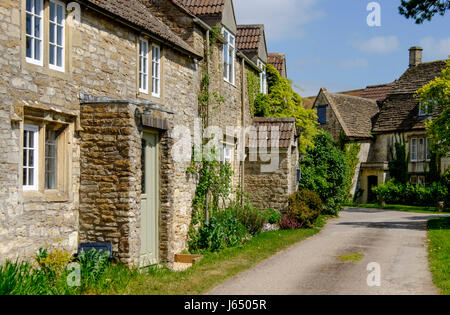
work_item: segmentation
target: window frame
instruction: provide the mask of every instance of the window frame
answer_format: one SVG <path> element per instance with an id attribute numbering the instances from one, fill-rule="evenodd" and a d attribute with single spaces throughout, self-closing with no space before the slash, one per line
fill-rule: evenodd
<path id="1" fill-rule="evenodd" d="M 410 161 L 415 163 L 418 162 L 430 162 L 431 158 L 431 153 L 429 150 L 430 137 L 414 137 L 410 139 L 411 143 L 410 144 Z M 421 141 L 423 142 L 421 145 Z"/>
<path id="2" fill-rule="evenodd" d="M 259 76 L 260 78 L 260 93 L 264 94 L 265 95 L 268 93 L 267 88 L 267 67 L 262 60 L 258 59 L 257 64 L 257 66 L 263 71 L 261 71 Z"/>
<path id="3" fill-rule="evenodd" d="M 155 97 L 160 98 L 161 94 L 161 46 L 156 44 L 152 44 L 152 61 L 151 59 L 152 65 L 152 96 Z M 158 53 L 158 57 L 157 60 L 155 60 L 155 49 Z M 155 76 L 155 72 L 157 72 L 157 76 Z M 155 86 L 157 89 L 156 93 L 155 91 Z"/>
<path id="4" fill-rule="evenodd" d="M 57 190 L 58 186 L 58 166 L 59 144 L 58 146 L 59 139 L 59 135 L 56 130 L 51 129 L 46 127 L 45 129 L 44 154 L 44 190 Z M 49 187 L 48 176 L 47 178 L 48 173 L 53 173 L 54 180 L 54 187 Z M 54 160 L 53 164 L 54 168 L 52 172 L 49 172 L 47 166 L 48 165 L 47 161 L 49 158 Z M 47 139 L 47 135 L 52 132 L 55 138 L 51 140 L 54 143 L 49 143 Z M 54 153 L 52 157 L 48 153 L 49 146 L 53 146 L 53 151 Z"/>
<path id="5" fill-rule="evenodd" d="M 28 63 L 40 66 L 44 66 L 44 21 L 45 17 L 44 10 L 44 0 L 30 0 L 32 4 L 33 12 L 27 10 L 27 4 L 28 0 L 26 0 L 25 3 L 25 59 Z M 36 16 L 40 18 L 39 28 L 40 32 L 40 36 L 38 37 L 35 36 L 35 28 L 36 24 L 35 22 Z M 33 57 L 27 57 L 27 41 L 30 37 L 32 40 L 31 52 Z M 27 32 L 27 18 L 28 14 L 32 16 L 31 23 L 31 28 L 32 34 L 29 35 Z M 40 59 L 35 59 L 34 57 L 36 54 L 36 47 L 35 45 L 37 39 L 40 43 Z M 40 6 L 41 10 L 39 16 L 35 11 L 35 5 L 36 1 L 39 1 Z"/>
<path id="6" fill-rule="evenodd" d="M 65 25 L 66 19 L 66 6 L 63 2 L 56 0 L 49 0 L 49 5 L 48 28 L 48 54 L 49 68 L 56 71 L 65 72 L 65 54 L 66 50 L 65 33 L 66 29 Z M 57 23 L 58 16 L 57 15 L 57 6 L 62 6 L 63 10 L 62 11 L 62 23 L 60 24 Z M 55 14 L 56 21 L 52 21 L 50 16 L 51 10 L 51 6 L 52 2 L 56 7 L 56 16 Z M 50 31 L 53 23 L 55 26 L 55 31 L 54 36 L 55 42 L 53 43 L 51 42 Z M 54 46 L 55 52 L 54 56 L 56 65 L 50 63 L 50 58 L 51 54 L 52 46 Z M 62 45 L 58 45 L 57 37 L 58 31 L 58 26 L 62 27 L 61 34 L 61 39 Z M 57 67 L 58 48 L 61 48 L 61 57 L 62 65 Z"/>
<path id="7" fill-rule="evenodd" d="M 233 85 L 235 84 L 235 67 L 236 47 L 236 42 L 235 35 L 226 28 L 224 26 L 222 29 L 222 34 L 227 42 L 224 46 L 223 53 L 223 69 L 224 71 L 223 76 L 225 81 Z"/>
<path id="8" fill-rule="evenodd" d="M 34 154 L 33 165 L 33 185 L 28 185 L 30 184 L 24 182 L 25 180 L 23 177 L 22 181 L 22 187 L 24 191 L 39 191 L 39 156 L 40 152 L 39 147 L 39 136 L 40 128 L 38 125 L 28 124 L 24 124 L 22 133 L 23 139 L 22 152 L 22 156 L 24 159 L 25 150 L 33 149 Z M 32 132 L 33 134 L 34 144 L 33 148 L 29 147 L 25 142 L 25 132 Z M 27 153 L 27 165 L 25 165 L 25 161 L 26 160 L 22 159 L 22 166 L 21 170 L 23 175 L 24 169 L 29 169 L 30 167 L 28 159 L 30 157 Z"/>
<path id="9" fill-rule="evenodd" d="M 222 149 L 221 159 L 221 163 L 224 164 L 228 163 L 231 165 L 233 161 L 234 150 L 234 146 L 229 145 L 227 144 L 223 144 Z"/>
<path id="10" fill-rule="evenodd" d="M 150 58 L 149 49 L 149 41 L 146 39 L 141 38 L 140 40 L 139 38 L 139 59 L 138 63 L 139 71 L 138 83 L 139 87 L 139 92 L 146 94 L 149 94 L 149 62 Z M 144 43 L 146 47 L 146 54 L 144 55 L 142 49 Z M 144 86 L 142 83 L 144 82 L 143 78 L 146 76 L 146 80 Z M 144 61 L 145 59 L 146 61 L 146 66 L 145 68 Z"/>

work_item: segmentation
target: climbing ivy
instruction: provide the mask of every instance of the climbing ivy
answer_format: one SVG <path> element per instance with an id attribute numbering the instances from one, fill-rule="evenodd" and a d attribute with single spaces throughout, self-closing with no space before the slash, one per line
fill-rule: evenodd
<path id="1" fill-rule="evenodd" d="M 394 144 L 389 147 L 390 156 L 391 160 L 389 163 L 389 171 L 390 175 L 395 182 L 402 184 L 406 184 L 409 182 L 408 163 L 409 158 L 406 149 L 405 139 L 404 136 L 400 136 L 396 135 L 398 136 L 394 136 Z"/>

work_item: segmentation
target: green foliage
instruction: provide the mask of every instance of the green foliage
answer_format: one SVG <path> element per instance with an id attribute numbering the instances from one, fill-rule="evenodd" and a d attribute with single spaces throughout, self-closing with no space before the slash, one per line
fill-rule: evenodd
<path id="1" fill-rule="evenodd" d="M 431 112 L 438 112 L 440 113 L 438 117 L 426 122 L 427 128 L 427 132 L 431 138 L 432 151 L 437 153 L 438 158 L 448 156 L 450 149 L 450 61 L 447 61 L 447 67 L 442 72 L 441 76 L 427 84 L 417 91 L 417 96 L 421 104 Z"/>
<path id="2" fill-rule="evenodd" d="M 395 139 L 394 146 L 389 148 L 391 161 L 389 163 L 389 168 L 390 176 L 397 182 L 401 184 L 407 184 L 410 180 L 410 176 L 408 170 L 409 159 L 406 148 L 405 140 L 404 136 L 396 136 Z"/>
<path id="3" fill-rule="evenodd" d="M 260 92 L 260 87 L 259 78 L 257 74 L 255 72 L 251 71 L 247 71 L 247 77 L 248 95 L 251 113 L 255 116 L 262 117 L 259 112 L 258 114 L 255 107 L 255 105 L 256 99 L 262 95 Z"/>
<path id="4" fill-rule="evenodd" d="M 194 173 L 198 174 L 199 178 L 193 203 L 192 224 L 195 225 L 205 220 L 207 216 L 207 210 L 211 212 L 219 210 L 220 201 L 224 202 L 230 196 L 231 188 L 231 180 L 233 172 L 229 163 L 224 164 L 214 159 L 209 160 L 204 157 L 202 162 L 197 165 L 194 164 L 188 171 L 190 173 Z"/>
<path id="5" fill-rule="evenodd" d="M 270 224 L 279 224 L 282 218 L 282 215 L 278 212 L 272 209 L 269 209 L 264 212 L 264 213 L 267 217 L 269 225 Z"/>
<path id="6" fill-rule="evenodd" d="M 196 231 L 190 234 L 189 246 L 190 252 L 197 253 L 206 251 L 213 252 L 217 252 L 229 247 L 233 247 L 243 243 L 248 237 L 248 232 L 244 226 L 236 217 L 232 211 L 223 211 L 218 213 L 206 223 L 206 222 Z"/>
<path id="7" fill-rule="evenodd" d="M 281 77 L 279 73 L 271 64 L 267 65 L 268 85 L 268 95 L 256 94 L 254 105 L 254 115 L 257 117 L 273 117 L 277 118 L 288 117 L 295 117 L 297 122 L 297 127 L 302 127 L 302 133 L 299 142 L 300 153 L 305 153 L 307 149 L 313 146 L 313 138 L 317 133 L 316 111 L 305 109 L 302 105 L 302 98 L 292 89 L 292 81 L 286 78 Z"/>
<path id="8" fill-rule="evenodd" d="M 402 0 L 399 9 L 400 14 L 405 16 L 407 19 L 411 18 L 415 19 L 416 24 L 421 24 L 426 20 L 430 21 L 434 15 L 439 14 L 443 16 L 446 11 L 450 9 L 450 0 Z"/>
<path id="9" fill-rule="evenodd" d="M 288 213 L 290 217 L 296 220 L 302 227 L 309 228 L 313 227 L 317 219 L 321 215 L 322 207 L 322 202 L 319 196 L 314 192 L 303 189 L 303 190 L 297 192 L 289 197 L 289 202 Z"/>
<path id="10" fill-rule="evenodd" d="M 423 186 L 407 184 L 406 185 L 397 183 L 392 180 L 391 181 L 373 188 L 373 192 L 376 194 L 379 201 L 383 200 L 389 204 L 398 204 L 414 206 L 434 206 L 441 201 L 445 201 L 446 205 L 449 206 L 448 188 L 440 183 L 434 183 L 428 186 Z"/>
<path id="11" fill-rule="evenodd" d="M 242 196 L 238 196 L 236 201 L 232 202 L 228 208 L 229 212 L 230 210 L 246 228 L 251 235 L 254 236 L 260 233 L 263 227 L 268 221 L 268 216 L 262 211 L 258 208 L 254 206 L 248 201 L 241 201 Z"/>
<path id="12" fill-rule="evenodd" d="M 90 251 L 84 251 L 80 253 L 78 258 L 81 268 L 81 274 L 82 284 L 84 289 L 98 282 L 105 272 L 108 267 L 110 267 L 109 256 L 108 252 L 98 251 L 93 249 Z"/>
<path id="13" fill-rule="evenodd" d="M 348 200 L 351 183 L 355 170 L 352 168 L 355 164 L 355 159 L 359 151 L 356 146 L 351 146 L 343 151 L 341 151 L 328 132 L 321 131 L 314 137 L 314 147 L 308 150 L 306 155 L 302 162 L 302 180 L 299 185 L 300 189 L 306 189 L 316 192 L 324 203 L 323 213 L 329 215 L 337 215 L 339 211 L 343 209 L 343 203 Z"/>

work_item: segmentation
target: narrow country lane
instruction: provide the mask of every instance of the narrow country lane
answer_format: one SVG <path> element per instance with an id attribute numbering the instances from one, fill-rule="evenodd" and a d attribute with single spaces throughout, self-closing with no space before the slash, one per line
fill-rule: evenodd
<path id="1" fill-rule="evenodd" d="M 320 234 L 304 241 L 228 281 L 207 293 L 215 295 L 286 295 L 347 294 L 354 295 L 367 294 L 426 294 L 439 294 L 433 283 L 428 261 L 426 224 L 428 219 L 435 215 L 367 209 L 349 209 L 342 212 L 339 218 L 330 221 Z M 378 263 L 381 268 L 381 286 L 368 286 L 367 279 L 370 273 L 367 268 L 370 263 Z M 357 262 L 341 262 L 340 257 L 353 254 L 364 254 L 363 258 Z"/>

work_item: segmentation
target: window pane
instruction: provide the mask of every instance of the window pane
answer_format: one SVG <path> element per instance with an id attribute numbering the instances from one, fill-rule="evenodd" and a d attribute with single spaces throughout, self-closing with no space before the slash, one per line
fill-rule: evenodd
<path id="1" fill-rule="evenodd" d="M 63 49 L 60 47 L 58 47 L 57 50 L 57 65 L 58 67 L 62 67 L 63 65 L 62 61 L 63 59 Z"/>
<path id="2" fill-rule="evenodd" d="M 62 46 L 63 44 L 63 28 L 60 26 L 58 26 L 57 29 L 57 45 Z"/>
<path id="3" fill-rule="evenodd" d="M 38 38 L 40 38 L 41 35 L 40 24 L 41 19 L 36 17 L 35 18 L 35 31 L 34 36 Z"/>
<path id="4" fill-rule="evenodd" d="M 26 9 L 28 12 L 32 12 L 33 1 L 31 0 L 27 0 L 26 3 Z"/>
<path id="5" fill-rule="evenodd" d="M 42 14 L 41 13 L 41 0 L 35 0 L 35 10 L 34 12 L 38 15 Z"/>
<path id="6" fill-rule="evenodd" d="M 55 39 L 55 33 L 56 25 L 52 23 L 50 23 L 49 30 L 49 39 L 50 43 L 54 43 L 56 42 Z"/>
<path id="7" fill-rule="evenodd" d="M 57 166 L 56 162 L 57 156 L 57 143 L 56 132 L 52 130 L 47 130 L 46 134 L 45 153 L 45 189 L 56 189 L 56 176 Z"/>
<path id="8" fill-rule="evenodd" d="M 32 42 L 33 42 L 32 38 L 28 37 L 26 39 L 26 57 L 31 58 L 33 57 L 32 50 Z"/>
<path id="9" fill-rule="evenodd" d="M 58 24 L 62 24 L 63 22 L 64 15 L 63 11 L 63 7 L 61 5 L 57 5 L 57 22 Z"/>
<path id="10" fill-rule="evenodd" d="M 423 161 L 424 159 L 424 155 L 425 149 L 424 151 L 425 142 L 423 138 L 421 138 L 420 140 L 419 138 L 418 155 L 418 159 L 419 161 Z"/>
<path id="11" fill-rule="evenodd" d="M 411 144 L 411 160 L 416 161 L 417 159 L 417 139 L 412 139 Z"/>
<path id="12" fill-rule="evenodd" d="M 32 186 L 34 185 L 34 168 L 29 168 L 28 171 L 28 180 L 27 185 Z"/>
<path id="13" fill-rule="evenodd" d="M 27 168 L 23 168 L 23 185 L 26 186 L 28 181 L 28 172 Z"/>
<path id="14" fill-rule="evenodd" d="M 26 34 L 28 35 L 32 35 L 32 16 L 28 14 L 26 16 Z"/>
<path id="15" fill-rule="evenodd" d="M 51 2 L 50 3 L 50 20 L 54 22 L 56 21 L 56 16 L 55 3 Z"/>
<path id="16" fill-rule="evenodd" d="M 34 50 L 35 48 L 34 55 L 34 59 L 39 60 L 41 60 L 41 41 L 36 39 L 34 41 Z"/>
<path id="17" fill-rule="evenodd" d="M 50 44 L 49 51 L 49 63 L 53 65 L 55 65 L 55 46 L 51 45 Z"/>

